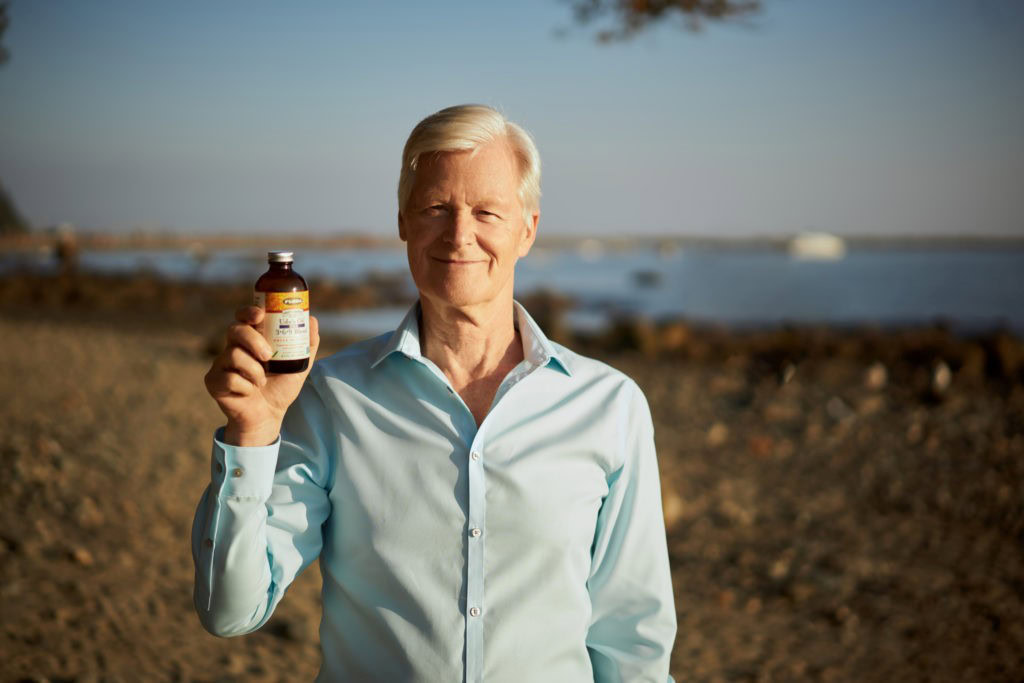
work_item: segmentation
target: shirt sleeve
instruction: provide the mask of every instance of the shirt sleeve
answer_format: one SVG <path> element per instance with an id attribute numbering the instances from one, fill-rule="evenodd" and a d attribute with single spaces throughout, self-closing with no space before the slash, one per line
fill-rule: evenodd
<path id="1" fill-rule="evenodd" d="M 592 550 L 592 564 L 587 587 L 591 598 L 592 614 L 586 640 L 596 682 L 603 683 L 650 681 L 659 683 L 674 682 L 669 673 L 669 662 L 677 626 L 660 492 L 659 476 L 649 407 L 639 388 L 630 380 L 632 395 L 619 417 L 623 457 L 621 467 L 609 474 L 609 490 L 600 508 Z"/>
<path id="2" fill-rule="evenodd" d="M 323 544 L 321 527 L 330 514 L 329 485 L 334 444 L 325 407 L 313 384 L 316 367 L 287 413 L 276 443 L 263 447 L 238 447 L 223 443 L 223 427 L 216 432 L 213 444 L 211 482 L 202 496 L 195 515 L 192 531 L 192 551 L 195 569 L 194 604 L 204 628 L 218 636 L 234 636 L 257 630 L 268 620 L 294 578 L 319 555 Z"/>

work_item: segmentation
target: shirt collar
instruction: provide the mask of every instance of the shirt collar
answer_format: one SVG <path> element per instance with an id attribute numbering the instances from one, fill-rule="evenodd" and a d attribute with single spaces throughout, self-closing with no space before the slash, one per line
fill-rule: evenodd
<path id="1" fill-rule="evenodd" d="M 515 323 L 522 339 L 524 358 L 535 367 L 543 367 L 552 362 L 568 376 L 572 376 L 570 370 L 559 352 L 520 303 L 514 300 Z M 402 321 L 383 346 L 371 366 L 375 367 L 391 354 L 397 352 L 414 359 L 422 357 L 419 331 L 420 303 L 418 299 L 405 315 Z"/>

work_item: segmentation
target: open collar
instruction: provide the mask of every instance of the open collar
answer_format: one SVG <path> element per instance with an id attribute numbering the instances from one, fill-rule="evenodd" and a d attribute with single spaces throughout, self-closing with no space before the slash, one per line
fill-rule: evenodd
<path id="1" fill-rule="evenodd" d="M 543 367 L 552 363 L 566 375 L 571 376 L 569 368 L 562 356 L 522 305 L 517 301 L 513 301 L 516 327 L 520 332 L 525 360 L 536 367 Z M 370 367 L 374 368 L 393 353 L 400 353 L 412 359 L 423 359 L 419 329 L 419 320 L 421 313 L 420 301 L 418 299 L 411 307 L 399 325 L 384 344 Z"/>

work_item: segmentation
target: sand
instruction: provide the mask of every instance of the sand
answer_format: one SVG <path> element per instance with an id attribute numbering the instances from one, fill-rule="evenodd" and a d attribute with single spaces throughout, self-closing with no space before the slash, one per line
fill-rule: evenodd
<path id="1" fill-rule="evenodd" d="M 755 337 L 675 327 L 592 341 L 589 350 L 634 377 L 647 394 L 654 415 L 679 624 L 671 671 L 678 681 L 1018 681 L 1024 679 L 1024 348 L 1008 334 L 968 343 L 940 330 L 904 333 L 791 330 Z M 0 668 L 3 680 L 150 681 L 311 681 L 318 668 L 319 576 L 315 566 L 295 583 L 269 624 L 259 633 L 224 641 L 205 633 L 192 610 L 193 569 L 188 545 L 192 515 L 209 475 L 210 436 L 223 419 L 201 382 L 222 326 L 220 310 L 139 306 L 113 310 L 55 299 L 38 309 L 0 295 L 0 335 L 8 341 L 0 358 L 0 385 L 6 398 L 0 440 Z"/>

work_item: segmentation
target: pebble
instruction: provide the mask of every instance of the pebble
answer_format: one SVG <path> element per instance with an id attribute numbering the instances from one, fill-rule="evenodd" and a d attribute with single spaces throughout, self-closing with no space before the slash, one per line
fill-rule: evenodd
<path id="1" fill-rule="evenodd" d="M 708 430 L 706 434 L 706 442 L 709 447 L 719 447 L 727 442 L 729 435 L 729 429 L 723 422 L 715 422 Z"/>
<path id="2" fill-rule="evenodd" d="M 94 565 L 94 558 L 90 551 L 83 547 L 77 546 L 70 551 L 70 556 L 73 561 L 80 565 L 88 567 Z"/>
<path id="3" fill-rule="evenodd" d="M 843 421 L 855 416 L 855 413 L 843 399 L 838 396 L 833 396 L 826 402 L 826 411 L 830 417 L 837 421 Z"/>
<path id="4" fill-rule="evenodd" d="M 939 361 L 933 369 L 932 376 L 932 382 L 931 386 L 933 391 L 937 394 L 943 394 L 948 390 L 952 380 L 952 373 L 946 362 Z"/>
<path id="5" fill-rule="evenodd" d="M 884 364 L 880 362 L 875 362 L 866 370 L 864 378 L 864 385 L 869 389 L 876 391 L 883 389 L 886 385 L 888 380 L 888 372 Z"/>

